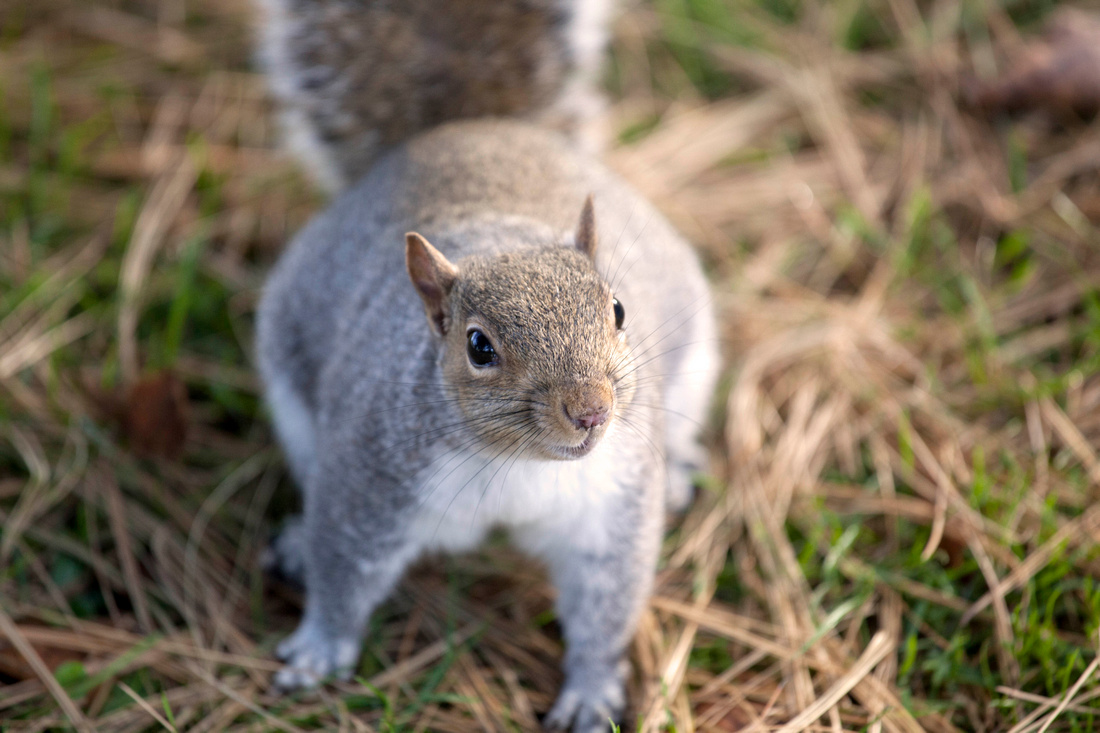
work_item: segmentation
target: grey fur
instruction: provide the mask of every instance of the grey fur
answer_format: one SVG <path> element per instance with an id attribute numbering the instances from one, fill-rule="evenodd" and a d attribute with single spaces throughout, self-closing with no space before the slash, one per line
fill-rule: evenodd
<path id="1" fill-rule="evenodd" d="M 270 277 L 258 313 L 258 357 L 278 431 L 304 495 L 304 519 L 272 555 L 307 584 L 306 611 L 300 628 L 278 650 L 287 665 L 275 682 L 285 689 L 311 685 L 327 674 L 347 675 L 357 656 L 363 624 L 417 554 L 429 548 L 462 549 L 476 544 L 492 526 L 504 525 L 518 546 L 546 561 L 559 594 L 558 609 L 566 637 L 565 684 L 546 724 L 580 731 L 601 730 L 624 706 L 625 652 L 652 584 L 666 504 L 683 505 L 690 494 L 689 473 L 703 458 L 695 437 L 713 387 L 718 364 L 710 297 L 694 254 L 660 214 L 622 181 L 556 134 L 521 123 L 489 120 L 452 123 L 417 137 L 380 159 L 370 173 L 302 231 Z M 433 328 L 406 269 L 406 232 L 416 231 L 458 270 L 455 281 L 447 280 L 440 328 Z M 604 400 L 613 407 L 608 422 L 585 432 L 561 415 L 584 401 Z M 475 369 L 465 355 L 469 327 L 485 332 L 498 352 L 499 366 Z M 573 231 L 588 239 L 581 209 L 589 193 L 594 198 L 595 261 L 575 244 Z M 619 298 L 627 314 L 622 332 L 616 327 L 611 297 Z M 419 265 L 422 285 L 433 269 Z"/>

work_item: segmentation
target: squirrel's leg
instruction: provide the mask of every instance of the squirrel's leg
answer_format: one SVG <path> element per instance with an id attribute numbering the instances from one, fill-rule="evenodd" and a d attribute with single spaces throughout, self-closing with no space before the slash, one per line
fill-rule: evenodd
<path id="1" fill-rule="evenodd" d="M 408 526 L 402 502 L 370 501 L 371 497 L 384 496 L 392 500 L 398 491 L 383 491 L 372 485 L 369 497 L 364 497 L 361 490 L 352 495 L 350 487 L 371 486 L 369 482 L 344 478 L 338 483 L 330 482 L 312 486 L 306 497 L 303 530 L 306 597 L 304 616 L 296 631 L 279 645 L 276 654 L 287 664 L 274 677 L 274 687 L 284 691 L 315 686 L 330 675 L 346 678 L 351 675 L 359 655 L 363 629 L 370 614 L 389 594 L 416 552 L 416 547 L 402 528 Z M 324 480 L 323 469 L 317 479 Z"/>
<path id="2" fill-rule="evenodd" d="M 626 704 L 625 683 L 629 668 L 626 655 L 639 616 L 651 592 L 663 521 L 659 487 L 654 484 L 649 490 L 628 497 L 629 489 L 587 518 L 591 521 L 573 521 L 519 542 L 549 562 L 552 578 L 558 591 L 557 610 L 567 645 L 563 662 L 565 680 L 557 701 L 544 720 L 545 727 L 580 732 L 609 731 L 611 721 L 618 721 Z"/>

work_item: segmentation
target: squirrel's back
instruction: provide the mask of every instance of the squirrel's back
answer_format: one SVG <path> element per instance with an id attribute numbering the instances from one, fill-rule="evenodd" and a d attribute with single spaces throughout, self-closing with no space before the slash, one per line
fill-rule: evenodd
<path id="1" fill-rule="evenodd" d="M 611 0 L 309 0 L 260 0 L 265 12 L 261 28 L 261 57 L 282 107 L 287 141 L 323 186 L 335 192 L 357 180 L 381 151 L 416 134 L 454 120 L 487 117 L 523 118 L 562 131 L 589 146 L 595 145 L 594 120 L 602 105 L 596 84 Z"/>

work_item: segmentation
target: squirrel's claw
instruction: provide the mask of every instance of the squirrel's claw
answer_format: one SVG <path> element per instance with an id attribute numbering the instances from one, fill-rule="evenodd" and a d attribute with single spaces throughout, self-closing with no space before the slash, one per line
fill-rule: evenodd
<path id="1" fill-rule="evenodd" d="M 278 645 L 276 655 L 287 664 L 274 676 L 273 687 L 275 692 L 286 692 L 317 687 L 326 677 L 333 676 L 343 680 L 350 677 L 358 656 L 359 646 L 357 641 L 333 639 L 304 622 L 292 635 Z"/>
<path id="2" fill-rule="evenodd" d="M 613 674 L 598 683 L 591 685 L 574 684 L 566 683 L 552 709 L 548 712 L 543 721 L 544 727 L 551 730 L 570 730 L 574 733 L 605 733 L 611 729 L 611 724 L 619 720 L 625 706 L 625 698 L 622 680 Z"/>

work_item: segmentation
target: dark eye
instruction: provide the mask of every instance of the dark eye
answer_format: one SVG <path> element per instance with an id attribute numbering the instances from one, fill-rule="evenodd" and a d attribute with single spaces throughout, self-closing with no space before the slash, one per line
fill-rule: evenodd
<path id="1" fill-rule="evenodd" d="M 616 297 L 612 302 L 615 318 L 616 328 L 620 330 L 622 329 L 625 316 L 625 310 L 620 302 Z"/>
<path id="2" fill-rule="evenodd" d="M 468 334 L 467 353 L 472 364 L 483 367 L 495 365 L 498 360 L 497 354 L 488 338 L 479 330 L 475 329 L 471 329 Z"/>

